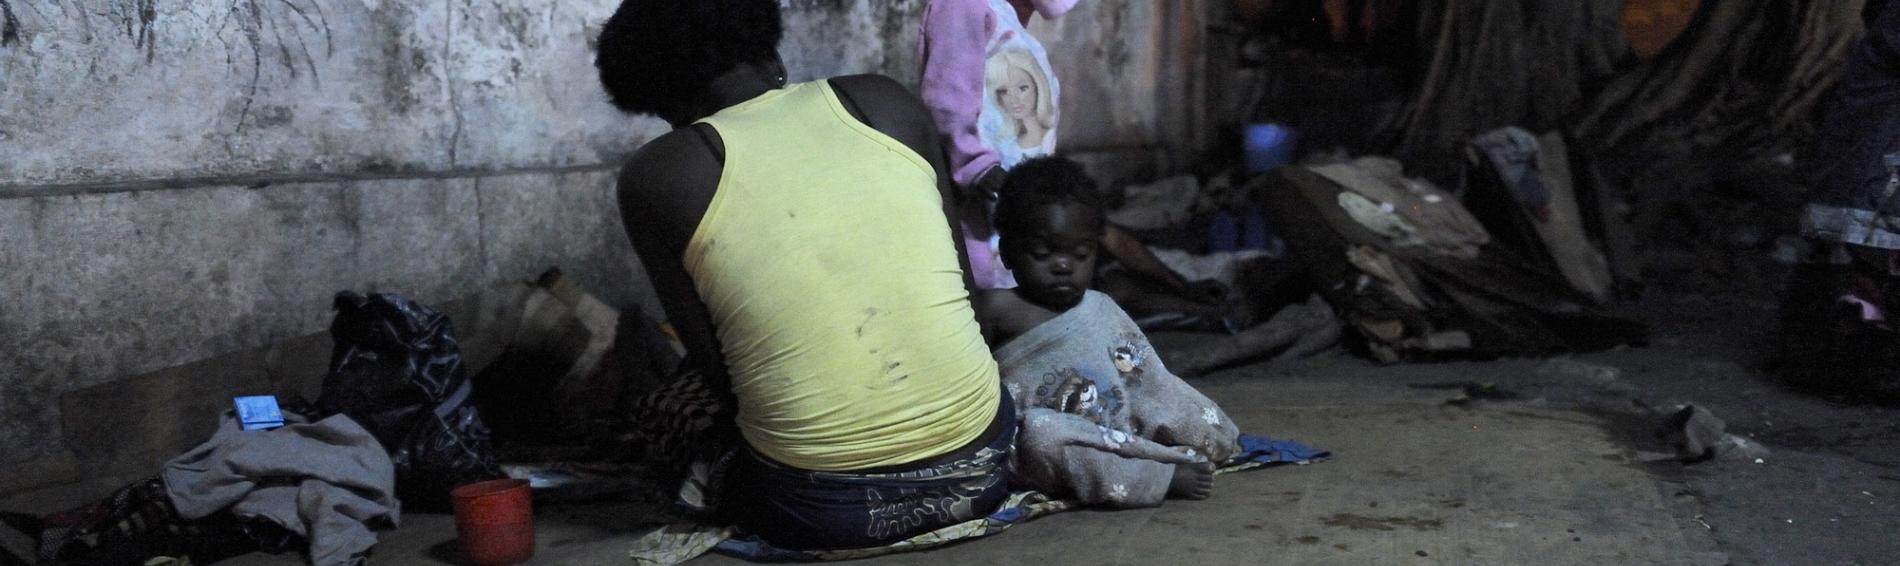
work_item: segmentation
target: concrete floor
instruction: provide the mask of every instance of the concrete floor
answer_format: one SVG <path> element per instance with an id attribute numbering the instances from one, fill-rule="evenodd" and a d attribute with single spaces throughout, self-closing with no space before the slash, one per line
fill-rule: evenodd
<path id="1" fill-rule="evenodd" d="M 1214 499 L 1202 502 L 1172 502 L 1158 509 L 1111 512 L 1082 511 L 1049 516 L 986 539 L 933 551 L 872 560 L 890 564 L 959 563 L 1143 564 L 1191 562 L 1215 564 L 1728 564 L 1708 530 L 1694 522 L 1696 500 L 1677 496 L 1682 486 L 1651 471 L 1607 419 L 1537 401 L 1467 401 L 1463 390 L 1436 387 L 1428 377 L 1454 365 L 1373 368 L 1355 360 L 1339 359 L 1286 372 L 1252 367 L 1204 379 L 1202 385 L 1249 432 L 1297 439 L 1334 451 L 1336 458 L 1316 465 L 1280 467 L 1221 476 Z M 627 564 L 630 541 L 645 528 L 640 508 L 621 505 L 545 507 L 539 516 L 537 564 Z M 452 520 L 444 515 L 412 515 L 376 549 L 377 562 L 401 564 L 456 563 Z M 255 555 L 234 564 L 293 564 L 297 558 Z M 739 563 L 727 557 L 709 556 L 695 563 Z"/>
<path id="2" fill-rule="evenodd" d="M 1250 433 L 1295 439 L 1335 452 L 1332 461 L 1221 476 L 1213 500 L 1122 512 L 1079 511 L 1044 517 L 990 538 L 921 553 L 873 559 L 877 563 L 1126 564 L 1892 564 L 1900 548 L 1900 409 L 1786 389 L 1758 371 L 1771 334 L 1772 305 L 1744 298 L 1654 297 L 1641 307 L 1657 327 L 1652 345 L 1565 359 L 1609 371 L 1589 376 L 1553 371 L 1544 359 L 1379 366 L 1339 354 L 1289 365 L 1240 367 L 1194 380 Z M 544 505 L 537 511 L 538 564 L 626 564 L 632 540 L 654 526 L 655 510 L 628 503 Z M 1681 403 L 1697 403 L 1729 422 L 1729 431 L 1767 447 L 1765 456 L 1684 464 L 1670 458 L 1669 445 L 1656 435 L 1666 414 Z M 459 564 L 450 516 L 410 513 L 399 531 L 386 533 L 373 561 L 384 564 Z M 301 557 L 258 554 L 225 563 L 239 565 L 300 564 Z M 734 559 L 708 555 L 695 564 L 733 564 Z"/>

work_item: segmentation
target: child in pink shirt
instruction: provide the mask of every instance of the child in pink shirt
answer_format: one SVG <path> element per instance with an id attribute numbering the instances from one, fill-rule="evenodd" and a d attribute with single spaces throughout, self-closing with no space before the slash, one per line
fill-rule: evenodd
<path id="1" fill-rule="evenodd" d="M 925 9 L 920 54 L 922 61 L 921 94 L 941 134 L 948 139 L 949 168 L 965 203 L 959 209 L 974 282 L 982 289 L 1013 288 L 1017 283 L 998 255 L 998 243 L 991 225 L 992 209 L 1004 172 L 1022 161 L 1055 153 L 1060 117 L 1060 85 L 1043 47 L 1025 28 L 1032 14 L 1055 19 L 1076 6 L 1078 0 L 931 0 Z M 1108 224 L 1101 235 L 1102 248 L 1134 277 L 1122 277 L 1137 286 L 1129 291 L 1151 299 L 1126 303 L 1132 308 L 1151 304 L 1164 311 L 1202 312 L 1219 309 L 1227 291 L 1215 281 L 1191 282 L 1167 267 L 1127 230 Z M 1134 300 L 1135 295 L 1122 294 L 1120 300 Z"/>
<path id="2" fill-rule="evenodd" d="M 1060 87 L 1041 44 L 1025 28 L 1031 13 L 1054 19 L 1073 7 L 1077 0 L 932 0 L 925 9 L 921 48 L 923 67 L 921 93 L 941 132 L 947 137 L 953 180 L 968 200 L 983 202 L 984 206 L 965 206 L 964 230 L 975 282 L 981 288 L 1009 288 L 1016 284 L 997 256 L 995 237 L 989 222 L 990 205 L 1001 182 L 1003 171 L 1028 158 L 1052 154 L 1057 136 Z"/>

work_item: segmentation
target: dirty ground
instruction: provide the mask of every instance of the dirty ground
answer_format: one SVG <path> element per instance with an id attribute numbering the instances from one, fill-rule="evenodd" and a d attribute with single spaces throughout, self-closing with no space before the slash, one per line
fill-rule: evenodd
<path id="1" fill-rule="evenodd" d="M 1339 354 L 1288 365 L 1237 367 L 1195 381 L 1250 432 L 1298 439 L 1336 454 L 1331 461 L 1224 475 L 1209 502 L 1170 502 L 1161 508 L 1118 512 L 1077 511 L 1042 518 L 993 537 L 929 552 L 873 559 L 873 563 L 1132 564 L 1193 562 L 1219 564 L 1881 564 L 1900 551 L 1900 477 L 1900 410 L 1787 389 L 1757 370 L 1772 336 L 1773 305 L 1763 295 L 1654 292 L 1634 306 L 1657 325 L 1652 346 L 1565 358 L 1379 366 Z M 538 509 L 538 564 L 631 564 L 626 554 L 632 539 L 649 527 L 649 509 L 630 504 L 593 504 Z M 1667 415 L 1682 403 L 1693 403 L 1726 420 L 1728 432 L 1767 448 L 1760 460 L 1724 456 L 1687 466 L 1677 461 L 1663 430 Z M 458 563 L 451 517 L 418 513 L 405 516 L 402 529 L 385 535 L 374 556 L 381 563 Z M 250 555 L 229 564 L 291 564 L 296 556 Z M 709 555 L 694 564 L 735 564 L 735 559 Z"/>

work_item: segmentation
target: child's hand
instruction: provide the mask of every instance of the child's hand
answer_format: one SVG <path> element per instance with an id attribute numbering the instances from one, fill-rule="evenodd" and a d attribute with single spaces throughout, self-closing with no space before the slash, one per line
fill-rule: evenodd
<path id="1" fill-rule="evenodd" d="M 963 199 L 968 203 L 982 203 L 987 204 L 996 200 L 1001 189 L 1006 175 L 1003 169 L 999 167 L 991 167 L 977 178 L 974 182 L 964 187 Z"/>

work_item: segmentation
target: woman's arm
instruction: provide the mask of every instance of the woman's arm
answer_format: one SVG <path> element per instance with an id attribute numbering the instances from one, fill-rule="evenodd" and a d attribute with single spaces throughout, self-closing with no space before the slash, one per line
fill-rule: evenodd
<path id="1" fill-rule="evenodd" d="M 1225 291 L 1216 281 L 1190 282 L 1167 266 L 1146 246 L 1125 229 L 1113 224 L 1105 224 L 1102 242 L 1104 251 L 1119 261 L 1133 273 L 1163 285 L 1172 292 L 1186 298 L 1202 302 L 1211 302 L 1220 300 Z"/>
<path id="2" fill-rule="evenodd" d="M 683 365 L 701 371 L 712 389 L 730 395 L 730 382 L 708 309 L 698 295 L 682 262 L 685 247 L 706 209 L 717 186 L 721 167 L 711 148 L 695 134 L 683 128 L 653 140 L 629 158 L 620 173 L 617 190 L 624 227 L 653 284 L 664 311 L 687 352 Z"/>

